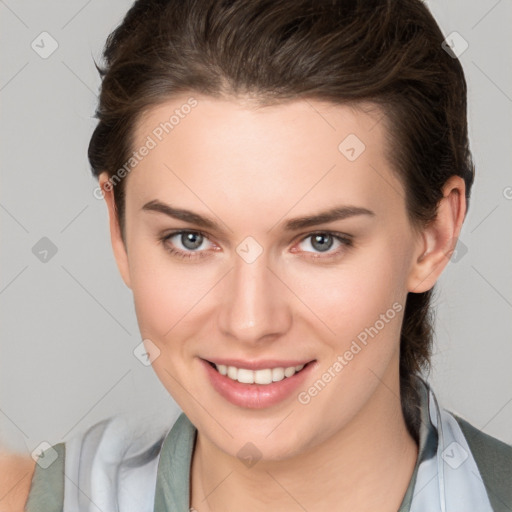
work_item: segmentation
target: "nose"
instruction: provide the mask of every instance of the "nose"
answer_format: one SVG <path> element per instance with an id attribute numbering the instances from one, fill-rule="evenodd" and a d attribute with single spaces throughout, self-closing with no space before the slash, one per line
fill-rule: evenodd
<path id="1" fill-rule="evenodd" d="M 277 339 L 289 330 L 292 318 L 289 300 L 291 293 L 277 271 L 269 267 L 268 259 L 264 251 L 255 261 L 247 262 L 241 257 L 236 256 L 233 269 L 226 277 L 220 300 L 218 320 L 219 328 L 223 335 L 238 341 L 250 344 L 255 344 L 262 340 Z"/>

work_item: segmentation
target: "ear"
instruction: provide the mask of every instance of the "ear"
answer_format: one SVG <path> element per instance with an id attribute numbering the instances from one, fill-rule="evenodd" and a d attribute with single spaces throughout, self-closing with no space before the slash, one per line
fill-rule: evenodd
<path id="1" fill-rule="evenodd" d="M 443 196 L 438 204 L 436 218 L 423 230 L 418 239 L 418 248 L 415 255 L 415 259 L 408 278 L 408 292 L 421 293 L 432 288 L 449 261 L 455 249 L 466 213 L 465 182 L 460 176 L 453 176 L 448 179 L 443 188 Z"/>
<path id="2" fill-rule="evenodd" d="M 131 288 L 129 265 L 127 251 L 124 241 L 122 237 L 114 197 L 113 187 L 109 181 L 109 177 L 107 172 L 102 172 L 99 177 L 99 185 L 108 208 L 111 242 L 115 259 L 120 273 L 123 280 L 128 287 Z"/>

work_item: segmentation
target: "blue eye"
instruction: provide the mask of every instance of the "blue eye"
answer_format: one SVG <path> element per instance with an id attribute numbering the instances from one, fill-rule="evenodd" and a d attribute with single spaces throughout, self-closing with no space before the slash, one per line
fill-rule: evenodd
<path id="1" fill-rule="evenodd" d="M 330 232 L 323 232 L 318 232 L 309 234 L 299 242 L 303 243 L 308 240 L 312 240 L 309 243 L 312 248 L 319 252 L 320 256 L 313 256 L 316 258 L 320 258 L 337 256 L 343 249 L 343 247 L 352 246 L 352 239 L 347 236 L 344 236 Z M 342 249 L 330 252 L 328 256 L 322 256 L 321 253 L 327 253 L 333 246 L 337 242 Z"/>
<path id="2" fill-rule="evenodd" d="M 180 258 L 192 258 L 209 256 L 203 251 L 197 251 L 197 248 L 201 246 L 206 237 L 203 233 L 196 231 L 177 231 L 164 236 L 161 240 L 164 244 L 165 247 L 171 254 Z M 190 250 L 190 252 L 177 249 L 168 243 L 173 237 L 179 237 L 178 239 L 184 248 Z"/>
<path id="3" fill-rule="evenodd" d="M 174 256 L 183 259 L 189 259 L 206 257 L 210 256 L 210 251 L 198 250 L 208 238 L 207 235 L 199 231 L 191 230 L 179 230 L 166 235 L 160 238 L 166 250 Z M 342 253 L 346 247 L 350 247 L 354 244 L 352 238 L 348 235 L 327 231 L 318 231 L 320 232 L 311 233 L 301 239 L 300 243 L 304 243 L 306 240 L 311 239 L 310 245 L 318 252 L 312 256 L 315 259 L 330 259 L 336 257 Z M 326 253 L 332 248 L 334 241 L 339 244 L 337 251 L 330 252 L 325 256 L 321 253 Z M 170 242 L 175 236 L 184 249 L 177 249 L 174 243 Z M 308 253 L 309 251 L 298 251 Z"/>

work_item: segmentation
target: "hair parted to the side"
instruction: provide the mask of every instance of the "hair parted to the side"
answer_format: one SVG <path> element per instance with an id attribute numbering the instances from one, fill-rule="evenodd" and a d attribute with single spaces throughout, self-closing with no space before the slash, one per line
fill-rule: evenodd
<path id="1" fill-rule="evenodd" d="M 263 105 L 302 99 L 314 99 L 355 106 L 374 105 L 381 107 L 389 141 L 387 157 L 405 187 L 407 214 L 416 230 L 434 219 L 444 183 L 454 174 L 465 180 L 467 208 L 474 177 L 474 168 L 468 142 L 466 108 L 466 83 L 461 63 L 442 48 L 444 35 L 422 0 L 137 0 L 120 25 L 109 35 L 104 51 L 105 66 L 98 69 L 103 80 L 96 115 L 99 121 L 90 141 L 88 156 L 95 176 L 106 170 L 111 177 L 128 160 L 133 150 L 134 127 L 147 110 L 178 95 L 194 92 L 224 99 L 244 96 L 253 98 Z M 422 293 L 408 293 L 400 341 L 400 369 L 402 409 L 410 432 L 416 440 L 418 431 L 414 375 L 429 368 L 433 335 L 432 289 Z M 121 229 L 124 234 L 124 179 L 113 190 Z"/>

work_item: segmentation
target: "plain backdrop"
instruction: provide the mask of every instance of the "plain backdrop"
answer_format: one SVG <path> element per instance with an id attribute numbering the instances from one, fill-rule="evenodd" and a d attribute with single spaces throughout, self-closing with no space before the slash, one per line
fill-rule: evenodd
<path id="1" fill-rule="evenodd" d="M 92 59 L 99 61 L 106 36 L 116 27 L 132 3 L 127 0 L 47 0 L 0 0 L 1 65 L 0 70 L 1 125 L 0 130 L 0 212 L 1 236 L 0 287 L 1 344 L 0 361 L 0 440 L 12 449 L 28 453 L 44 441 L 53 444 L 65 440 L 108 416 L 124 412 L 160 412 L 174 417 L 180 411 L 149 366 L 144 366 L 132 351 L 141 343 L 131 293 L 121 280 L 111 250 L 105 203 L 92 195 L 97 183 L 91 174 L 85 153 L 96 122 L 93 117 L 100 80 Z M 459 46 L 466 40 L 468 47 L 460 56 L 468 84 L 470 142 L 476 166 L 476 177 L 469 211 L 459 241 L 458 251 L 438 282 L 436 298 L 436 337 L 432 371 L 428 378 L 443 406 L 463 416 L 482 430 L 512 444 L 512 229 L 512 96 L 510 55 L 512 3 L 505 0 L 466 1 L 434 0 L 427 3 L 446 36 L 455 32 Z"/>

